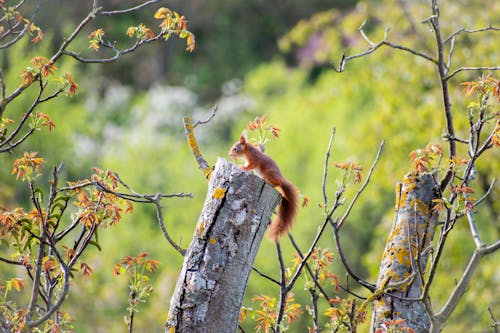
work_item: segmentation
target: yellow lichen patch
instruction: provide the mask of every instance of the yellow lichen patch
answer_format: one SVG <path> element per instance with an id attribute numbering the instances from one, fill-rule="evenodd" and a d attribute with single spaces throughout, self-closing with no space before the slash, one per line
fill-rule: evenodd
<path id="1" fill-rule="evenodd" d="M 225 194 L 227 190 L 223 188 L 216 188 L 212 196 L 216 199 L 220 199 L 224 198 Z"/>
<path id="2" fill-rule="evenodd" d="M 422 200 L 418 199 L 413 199 L 410 204 L 413 209 L 415 209 L 417 214 L 421 216 L 426 216 L 428 213 L 428 208 Z"/>
<path id="3" fill-rule="evenodd" d="M 201 236 L 201 235 L 203 232 L 204 231 L 204 227 L 205 223 L 200 223 L 197 230 L 197 236 Z"/>
<path id="4" fill-rule="evenodd" d="M 416 183 L 409 183 L 405 184 L 406 186 L 404 187 L 404 191 L 406 192 L 410 192 L 411 191 L 416 187 Z"/>
<path id="5" fill-rule="evenodd" d="M 213 237 L 211 237 L 209 241 L 211 245 L 212 243 L 212 245 L 218 242 L 217 241 L 214 237 Z"/>
<path id="6" fill-rule="evenodd" d="M 208 180 L 209 180 L 213 170 L 212 169 L 211 167 L 206 167 L 208 168 L 203 169 L 203 173 L 205 178 Z"/>
<path id="7" fill-rule="evenodd" d="M 395 192 L 396 192 L 396 196 L 395 209 L 398 209 L 400 206 L 401 202 L 402 190 L 401 192 L 402 186 L 402 184 L 397 182 Z"/>
<path id="8" fill-rule="evenodd" d="M 395 251 L 395 257 L 399 264 L 410 266 L 410 254 L 407 248 L 402 247 L 398 247 Z"/>
<path id="9" fill-rule="evenodd" d="M 416 179 L 416 175 L 413 173 L 409 173 L 411 174 L 408 174 L 404 177 L 403 182 L 403 183 L 407 184 L 414 183 Z"/>

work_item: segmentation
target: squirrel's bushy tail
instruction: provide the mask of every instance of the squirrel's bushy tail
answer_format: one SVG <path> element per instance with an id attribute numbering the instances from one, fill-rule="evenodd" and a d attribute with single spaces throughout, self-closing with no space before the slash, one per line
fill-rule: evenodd
<path id="1" fill-rule="evenodd" d="M 287 181 L 284 181 L 281 186 L 275 188 L 281 193 L 283 197 L 277 213 L 270 226 L 269 235 L 272 239 L 276 241 L 285 233 L 289 230 L 295 219 L 297 213 L 298 205 L 298 197 L 297 190 L 293 184 Z"/>

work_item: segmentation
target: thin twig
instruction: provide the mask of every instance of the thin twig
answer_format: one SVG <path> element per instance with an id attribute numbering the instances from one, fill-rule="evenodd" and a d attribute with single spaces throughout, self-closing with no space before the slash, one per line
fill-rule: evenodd
<path id="1" fill-rule="evenodd" d="M 348 61 L 368 55 L 374 52 L 381 47 L 385 45 L 391 48 L 398 49 L 412 54 L 422 58 L 435 64 L 438 62 L 431 56 L 424 53 L 408 47 L 390 42 L 387 39 L 390 28 L 386 29 L 384 35 L 384 39 L 377 43 L 371 42 L 365 34 L 362 29 L 364 25 L 364 21 L 359 30 L 363 37 L 371 46 L 365 51 L 354 55 L 346 56 L 343 54 L 339 63 L 338 69 L 334 67 L 335 71 L 339 72 L 343 72 Z"/>
<path id="2" fill-rule="evenodd" d="M 467 33 L 471 34 L 474 33 L 490 31 L 500 31 L 499 27 L 492 26 L 491 24 L 483 28 L 477 29 L 471 29 L 461 28 L 457 30 L 448 36 L 443 42 L 445 44 L 449 42 L 453 39 L 460 34 Z"/>
<path id="3" fill-rule="evenodd" d="M 336 227 L 337 223 L 333 222 L 333 221 L 330 217 L 328 220 L 332 226 L 334 233 L 335 243 L 342 263 L 348 274 L 359 284 L 366 288 L 372 292 L 376 291 L 376 286 L 368 282 L 363 279 L 352 270 L 347 262 L 347 260 L 343 251 L 338 233 L 338 228 Z"/>
<path id="4" fill-rule="evenodd" d="M 367 186 L 375 169 L 376 165 L 377 165 L 379 160 L 385 143 L 384 140 L 382 140 L 377 151 L 375 158 L 364 181 L 362 185 L 356 193 L 353 198 L 341 219 L 338 221 L 337 225 L 336 225 L 339 230 L 348 217 L 354 205 L 361 194 Z"/>
<path id="5" fill-rule="evenodd" d="M 160 203 L 161 198 L 159 193 L 153 202 L 155 205 L 157 212 L 157 219 L 159 223 L 161 229 L 164 236 L 167 240 L 172 246 L 176 250 L 182 255 L 184 256 L 186 252 L 186 250 L 182 248 L 176 243 L 173 240 L 170 236 L 166 228 L 164 223 L 162 209 Z"/>
<path id="6" fill-rule="evenodd" d="M 264 273 L 255 267 L 252 267 L 253 272 L 254 271 L 262 277 L 263 277 L 274 283 L 274 284 L 281 285 L 281 283 L 277 280 L 270 276 Z"/>
<path id="7" fill-rule="evenodd" d="M 218 109 L 218 105 L 216 103 L 214 107 L 213 107 L 209 116 L 206 120 L 200 120 L 196 121 L 193 125 L 193 128 L 195 128 L 199 125 L 205 124 L 211 121 L 215 116 Z"/>
<path id="8" fill-rule="evenodd" d="M 493 324 L 489 326 L 492 327 L 493 327 L 495 332 L 496 333 L 498 333 L 498 328 L 500 325 L 500 321 L 497 321 L 495 317 L 491 308 L 491 306 L 488 306 L 488 311 L 493 322 Z"/>
<path id="9" fill-rule="evenodd" d="M 21 262 L 23 261 L 16 261 L 8 259 L 1 257 L 0 256 L 0 261 L 5 263 L 10 264 L 23 266 L 25 265 Z"/>
<path id="10" fill-rule="evenodd" d="M 328 207 L 328 199 L 326 191 L 326 186 L 328 170 L 328 166 L 330 155 L 331 148 L 335 134 L 336 130 L 335 126 L 332 130 L 325 157 L 324 169 L 323 174 L 322 187 L 323 199 L 324 207 Z"/>
<path id="11" fill-rule="evenodd" d="M 479 66 L 475 67 L 463 66 L 456 69 L 449 74 L 445 77 L 445 80 L 449 80 L 457 74 L 463 71 L 496 71 L 500 70 L 500 66 Z"/>
<path id="12" fill-rule="evenodd" d="M 281 333 L 281 323 L 283 319 L 285 313 L 286 301 L 286 297 L 289 290 L 290 290 L 286 283 L 286 270 L 279 241 L 276 241 L 276 247 L 280 268 L 281 275 L 280 290 L 280 297 L 278 313 L 276 318 L 275 329 L 275 333 Z"/>
<path id="13" fill-rule="evenodd" d="M 137 11 L 147 6 L 160 2 L 162 0 L 152 0 L 148 1 L 133 7 L 127 9 L 110 11 L 99 11 L 97 14 L 101 16 L 111 16 L 116 15 L 127 14 L 131 12 Z"/>

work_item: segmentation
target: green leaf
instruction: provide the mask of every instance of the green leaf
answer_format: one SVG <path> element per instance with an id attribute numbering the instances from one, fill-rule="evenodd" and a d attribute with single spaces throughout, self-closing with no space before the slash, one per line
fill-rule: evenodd
<path id="1" fill-rule="evenodd" d="M 99 245 L 97 241 L 90 240 L 89 243 L 89 244 L 94 246 L 100 251 L 102 251 L 102 249 L 100 245 Z"/>

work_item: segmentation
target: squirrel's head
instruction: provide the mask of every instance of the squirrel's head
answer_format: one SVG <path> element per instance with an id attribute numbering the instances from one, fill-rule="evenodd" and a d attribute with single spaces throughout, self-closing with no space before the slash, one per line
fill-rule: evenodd
<path id="1" fill-rule="evenodd" d="M 247 145 L 245 137 L 242 135 L 239 140 L 235 143 L 233 145 L 230 149 L 228 155 L 234 160 L 242 155 L 243 155 L 247 148 Z"/>

